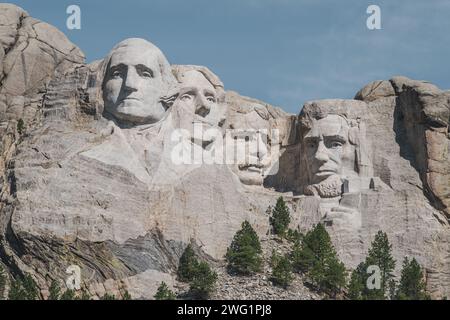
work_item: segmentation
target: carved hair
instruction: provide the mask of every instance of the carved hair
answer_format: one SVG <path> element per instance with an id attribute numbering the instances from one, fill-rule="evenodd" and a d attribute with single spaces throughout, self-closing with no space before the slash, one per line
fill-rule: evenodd
<path id="1" fill-rule="evenodd" d="M 224 85 L 218 77 L 211 71 L 206 67 L 202 66 L 190 65 L 173 65 L 172 68 L 172 72 L 178 83 L 182 83 L 182 76 L 186 73 L 190 71 L 196 71 L 200 73 L 204 76 L 207 81 L 209 81 L 214 88 L 216 92 L 218 102 L 223 102 L 225 97 Z M 175 99 L 179 92 L 174 92 Z"/>

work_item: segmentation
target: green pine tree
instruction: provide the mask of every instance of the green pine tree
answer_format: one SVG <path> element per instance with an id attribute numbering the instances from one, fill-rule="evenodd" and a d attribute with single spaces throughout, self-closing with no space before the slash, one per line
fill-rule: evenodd
<path id="1" fill-rule="evenodd" d="M 165 282 L 161 282 L 160 286 L 159 286 L 155 295 L 154 296 L 155 300 L 174 300 L 176 299 L 176 295 L 171 291 Z"/>
<path id="2" fill-rule="evenodd" d="M 292 259 L 296 272 L 307 272 L 312 269 L 318 260 L 322 260 L 327 257 L 333 254 L 334 250 L 331 240 L 325 228 L 322 224 L 317 224 L 312 230 L 308 231 L 301 242 L 297 242 L 294 246 L 292 254 Z"/>
<path id="3" fill-rule="evenodd" d="M 372 265 L 380 267 L 381 277 L 380 281 L 381 285 L 380 289 L 367 290 L 366 298 L 373 300 L 386 299 L 388 294 L 390 281 L 394 278 L 393 272 L 395 268 L 395 261 L 392 255 L 392 245 L 390 244 L 386 233 L 385 233 L 380 230 L 376 235 L 374 240 L 371 245 L 365 263 L 367 267 Z"/>
<path id="4" fill-rule="evenodd" d="M 294 271 L 300 273 L 305 273 L 309 271 L 312 267 L 315 262 L 316 256 L 310 247 L 304 242 L 304 238 L 303 241 L 295 243 L 291 254 L 291 259 Z"/>
<path id="5" fill-rule="evenodd" d="M 270 218 L 270 222 L 272 226 L 274 234 L 275 234 L 281 237 L 284 237 L 287 230 L 289 226 L 290 220 L 290 214 L 289 209 L 284 201 L 283 197 L 279 197 L 274 208 L 272 212 L 272 216 Z"/>
<path id="6" fill-rule="evenodd" d="M 10 291 L 8 295 L 8 300 L 37 300 L 39 292 L 36 284 L 32 277 L 28 274 L 21 279 L 18 278 L 12 281 L 11 282 L 11 286 Z"/>
<path id="7" fill-rule="evenodd" d="M 122 300 L 132 300 L 132 298 L 130 294 L 126 289 L 125 291 L 122 295 Z"/>
<path id="8" fill-rule="evenodd" d="M 22 284 L 24 289 L 26 293 L 27 299 L 25 300 L 36 300 L 38 297 L 39 291 L 37 286 L 35 282 L 32 277 L 28 274 L 24 277 Z"/>
<path id="9" fill-rule="evenodd" d="M 91 297 L 88 292 L 83 289 L 81 293 L 81 295 L 78 300 L 91 300 Z"/>
<path id="10" fill-rule="evenodd" d="M 117 300 L 115 296 L 115 295 L 107 293 L 106 293 L 99 299 L 102 300 Z"/>
<path id="11" fill-rule="evenodd" d="M 6 283 L 6 273 L 2 265 L 0 263 L 0 300 L 2 300 L 4 296 L 5 289 Z"/>
<path id="12" fill-rule="evenodd" d="M 401 273 L 401 278 L 398 287 L 397 293 L 395 298 L 401 300 L 427 300 L 431 298 L 426 291 L 426 285 L 423 276 L 422 268 L 414 257 L 410 260 L 405 256 Z"/>
<path id="13" fill-rule="evenodd" d="M 262 266 L 262 256 L 261 258 L 262 250 L 258 236 L 248 221 L 243 221 L 241 228 L 235 235 L 229 248 L 228 249 L 225 257 L 228 262 L 228 267 L 229 271 L 244 275 L 249 275 L 260 271 Z"/>
<path id="14" fill-rule="evenodd" d="M 394 300 L 396 298 L 397 284 L 395 279 L 391 279 L 388 284 L 389 298 L 390 300 Z"/>
<path id="15" fill-rule="evenodd" d="M 340 261 L 335 252 L 334 251 L 333 255 L 324 260 L 325 262 L 324 275 L 319 274 L 319 277 L 315 278 L 315 267 L 311 271 L 311 277 L 313 281 L 317 283 L 320 289 L 326 292 L 332 296 L 332 297 L 336 297 L 342 290 L 345 287 L 346 283 L 347 272 L 344 264 Z"/>
<path id="16" fill-rule="evenodd" d="M 395 291 L 395 281 L 392 273 L 395 268 L 395 261 L 392 256 L 392 246 L 389 242 L 386 233 L 378 231 L 372 244 L 367 257 L 364 262 L 360 263 L 357 268 L 353 271 L 348 288 L 348 296 L 350 299 L 365 300 L 383 300 L 389 297 L 392 298 Z M 380 288 L 378 289 L 369 288 L 368 283 L 369 278 L 375 274 L 368 272 L 369 266 L 378 266 L 380 270 Z"/>
<path id="17" fill-rule="evenodd" d="M 188 245 L 181 257 L 177 273 L 180 281 L 189 282 L 190 286 L 190 292 L 194 297 L 206 300 L 214 289 L 217 278 L 217 274 L 213 271 L 207 263 L 203 261 L 199 262 L 191 245 Z M 166 283 L 161 283 L 160 287 L 155 298 L 175 298 L 173 293 L 168 289 Z"/>
<path id="18" fill-rule="evenodd" d="M 61 295 L 61 290 L 57 281 L 55 280 L 54 279 L 51 283 L 49 290 L 49 296 L 48 300 L 59 300 Z"/>
<path id="19" fill-rule="evenodd" d="M 286 239 L 291 242 L 295 244 L 301 242 L 304 236 L 304 235 L 297 230 L 289 229 L 288 228 L 286 235 Z"/>
<path id="20" fill-rule="evenodd" d="M 367 269 L 364 263 L 360 263 L 357 267 L 351 274 L 350 280 L 348 286 L 348 298 L 352 300 L 363 300 L 364 296 L 363 295 L 366 285 L 367 277 L 366 273 L 366 269 Z"/>
<path id="21" fill-rule="evenodd" d="M 210 267 L 207 262 L 201 261 L 197 266 L 193 279 L 190 283 L 190 292 L 195 298 L 200 299 L 208 299 L 210 295 L 213 291 L 215 289 L 215 285 L 217 280 L 217 274 Z"/>
<path id="22" fill-rule="evenodd" d="M 25 125 L 23 119 L 20 118 L 17 123 L 17 133 L 18 131 L 19 135 L 22 135 L 25 131 Z"/>
<path id="23" fill-rule="evenodd" d="M 11 285 L 10 290 L 8 294 L 8 299 L 11 300 L 27 300 L 27 295 L 23 288 L 22 283 L 23 282 L 19 279 L 14 279 L 11 281 Z"/>
<path id="24" fill-rule="evenodd" d="M 195 255 L 195 253 L 190 243 L 185 249 L 181 257 L 180 258 L 178 269 L 177 271 L 178 279 L 183 282 L 187 282 L 192 281 L 195 271 L 196 266 L 198 265 L 198 261 Z"/>
<path id="25" fill-rule="evenodd" d="M 302 272 L 306 273 L 311 281 L 318 289 L 331 295 L 336 296 L 346 284 L 346 272 L 344 264 L 340 261 L 334 248 L 329 235 L 325 228 L 322 224 L 318 224 L 305 235 L 301 243 L 295 243 L 291 257 L 294 269 L 298 272 Z"/>
<path id="26" fill-rule="evenodd" d="M 75 291 L 71 289 L 67 289 L 60 297 L 60 300 L 66 300 L 64 301 L 72 300 L 76 300 L 76 296 Z"/>
<path id="27" fill-rule="evenodd" d="M 273 251 L 271 258 L 272 271 L 271 278 L 272 284 L 280 286 L 286 289 L 293 281 L 293 273 L 292 275 L 293 270 L 291 262 L 288 256 L 283 256 L 277 254 Z"/>

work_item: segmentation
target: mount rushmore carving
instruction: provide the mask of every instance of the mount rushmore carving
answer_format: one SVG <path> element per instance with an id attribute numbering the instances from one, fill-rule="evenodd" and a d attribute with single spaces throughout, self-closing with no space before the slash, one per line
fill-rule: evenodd
<path id="1" fill-rule="evenodd" d="M 346 267 L 352 269 L 362 260 L 375 233 L 379 230 L 387 232 L 393 245 L 395 259 L 400 262 L 404 256 L 415 256 L 426 271 L 427 288 L 435 298 L 450 294 L 450 151 L 449 119 L 450 93 L 425 82 L 399 77 L 386 81 L 376 81 L 361 89 L 352 100 L 335 99 L 306 102 L 298 115 L 288 114 L 263 102 L 227 91 L 218 77 L 206 67 L 171 65 L 156 46 L 144 39 L 127 39 L 115 46 L 104 60 L 85 64 L 83 54 L 56 29 L 31 17 L 15 6 L 1 4 L 8 21 L 0 20 L 1 63 L 0 116 L 1 126 L 0 260 L 13 274 L 31 273 L 45 296 L 50 280 L 64 276 L 67 266 L 75 264 L 81 267 L 84 288 L 94 295 L 127 290 L 136 298 L 151 298 L 161 280 L 174 285 L 178 259 L 187 243 L 195 243 L 199 252 L 212 261 L 221 261 L 232 238 L 244 220 L 250 221 L 259 235 L 264 236 L 270 230 L 266 208 L 282 195 L 291 209 L 291 228 L 304 232 L 320 221 L 325 224 Z M 16 131 L 19 118 L 26 123 L 26 133 L 21 135 Z M 37 77 L 29 65 L 38 65 L 45 77 Z M 45 51 L 55 52 L 56 61 L 45 60 Z"/>

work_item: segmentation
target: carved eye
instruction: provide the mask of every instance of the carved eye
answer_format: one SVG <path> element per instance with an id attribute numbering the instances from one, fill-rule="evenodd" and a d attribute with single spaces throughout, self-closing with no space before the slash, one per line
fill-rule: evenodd
<path id="1" fill-rule="evenodd" d="M 152 73 L 148 71 L 144 71 L 142 74 L 142 76 L 147 78 L 151 78 L 153 77 Z"/>
<path id="2" fill-rule="evenodd" d="M 154 78 L 154 74 L 152 70 L 146 66 L 142 64 L 138 64 L 140 65 L 135 66 L 136 71 L 140 77 L 145 78 Z"/>
<path id="3" fill-rule="evenodd" d="M 121 72 L 118 70 L 117 70 L 113 72 L 112 75 L 114 78 L 122 77 L 121 76 Z"/>
<path id="4" fill-rule="evenodd" d="M 332 141 L 330 145 L 332 149 L 333 148 L 338 148 L 342 146 L 342 143 L 338 141 Z"/>
<path id="5" fill-rule="evenodd" d="M 180 100 L 184 101 L 188 101 L 192 100 L 192 96 L 188 94 L 185 94 L 181 96 Z"/>
<path id="6" fill-rule="evenodd" d="M 208 102 L 215 103 L 216 101 L 214 97 L 210 96 L 209 96 L 206 98 Z"/>
<path id="7" fill-rule="evenodd" d="M 315 149 L 317 146 L 316 142 L 309 142 L 307 145 L 307 147 L 311 149 Z"/>

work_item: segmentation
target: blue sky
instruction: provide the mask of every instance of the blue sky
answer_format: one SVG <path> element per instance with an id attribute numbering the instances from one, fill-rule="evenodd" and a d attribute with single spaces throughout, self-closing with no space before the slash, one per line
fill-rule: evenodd
<path id="1" fill-rule="evenodd" d="M 443 89 L 450 89 L 450 0 L 389 0 L 383 1 L 349 0 L 345 1 L 319 0 L 137 0 L 117 1 L 95 0 L 65 1 L 41 0 L 11 1 L 20 6 L 35 18 L 48 22 L 63 31 L 86 55 L 88 62 L 104 57 L 117 42 L 129 37 L 142 37 L 156 44 L 165 54 L 171 64 L 195 64 L 207 66 L 221 78 L 227 90 L 235 90 L 241 94 L 262 100 L 296 114 L 306 100 L 329 98 L 352 98 L 357 91 L 366 84 L 376 79 L 388 79 L 395 75 L 404 75 L 412 78 L 430 81 Z M 66 7 L 72 4 L 80 5 L 83 23 L 81 30 L 67 30 L 66 25 Z M 366 26 L 367 8 L 371 3 L 381 7 L 382 30 L 368 30 Z"/>

